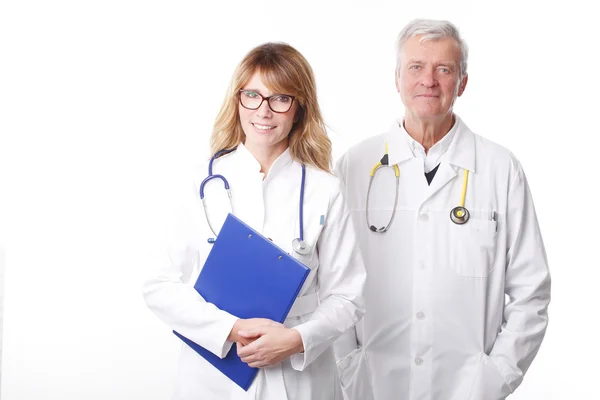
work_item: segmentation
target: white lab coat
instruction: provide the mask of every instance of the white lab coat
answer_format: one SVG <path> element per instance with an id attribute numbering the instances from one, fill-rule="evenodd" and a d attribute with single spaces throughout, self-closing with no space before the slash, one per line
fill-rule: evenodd
<path id="1" fill-rule="evenodd" d="M 365 296 L 366 314 L 361 322 L 336 343 L 339 373 L 347 400 L 362 400 L 500 400 L 515 390 L 540 347 L 548 323 L 547 310 L 550 299 L 550 279 L 545 252 L 529 188 L 521 166 L 515 157 L 504 148 L 473 133 L 457 116 L 457 131 L 430 186 L 424 176 L 423 158 L 414 158 L 398 120 L 387 133 L 366 140 L 349 150 L 338 162 L 336 172 L 345 182 L 348 204 L 352 211 L 368 274 Z M 382 234 L 369 231 L 365 218 L 366 197 L 370 170 L 385 152 L 387 141 L 390 165 L 398 164 L 400 171 L 399 197 L 395 217 L 389 230 Z M 370 224 L 385 226 L 391 215 L 396 186 L 393 171 L 387 167 L 377 173 L 371 192 L 369 208 Z M 459 204 L 462 190 L 464 169 L 469 170 L 465 206 L 471 213 L 471 219 L 464 225 L 457 225 L 450 221 L 450 210 Z"/>
<path id="2" fill-rule="evenodd" d="M 339 180 L 331 174 L 307 166 L 304 205 L 304 238 L 313 250 L 308 256 L 301 256 L 293 251 L 291 243 L 299 234 L 299 207 L 301 164 L 292 160 L 288 149 L 276 160 L 264 180 L 258 162 L 242 144 L 236 151 L 214 161 L 213 173 L 225 175 L 231 187 L 234 214 L 309 267 L 311 271 L 285 323 L 286 327 L 295 327 L 301 334 L 305 351 L 277 365 L 262 369 L 246 393 L 186 345 L 182 345 L 174 399 L 181 400 L 199 400 L 270 399 L 275 400 L 342 399 L 331 343 L 360 319 L 364 311 L 362 294 L 366 274 L 363 262 L 357 247 L 354 226 L 344 199 Z M 193 190 L 189 192 L 188 204 L 181 208 L 180 216 L 170 235 L 168 256 L 163 269 L 148 279 L 143 288 L 146 303 L 168 326 L 219 356 L 224 357 L 232 346 L 226 339 L 237 318 L 205 301 L 192 287 L 211 248 L 206 239 L 214 236 L 208 227 L 198 192 L 200 182 L 207 176 L 207 166 L 195 172 L 196 180 Z M 206 184 L 205 194 L 212 226 L 219 230 L 231 208 L 221 180 L 215 179 Z"/>

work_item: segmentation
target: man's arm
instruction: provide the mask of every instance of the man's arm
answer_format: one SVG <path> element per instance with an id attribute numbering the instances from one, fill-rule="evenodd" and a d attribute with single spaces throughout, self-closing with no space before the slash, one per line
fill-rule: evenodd
<path id="1" fill-rule="evenodd" d="M 508 196 L 507 214 L 504 218 L 507 238 L 507 260 L 505 276 L 505 293 L 510 298 L 504 309 L 504 321 L 489 356 L 484 354 L 479 375 L 475 383 L 471 399 L 486 400 L 496 400 L 503 399 L 518 387 L 539 349 L 548 324 L 548 307 L 550 300 L 550 277 L 546 255 L 530 191 L 523 171 L 519 163 L 515 160 L 515 171 L 511 180 Z"/>

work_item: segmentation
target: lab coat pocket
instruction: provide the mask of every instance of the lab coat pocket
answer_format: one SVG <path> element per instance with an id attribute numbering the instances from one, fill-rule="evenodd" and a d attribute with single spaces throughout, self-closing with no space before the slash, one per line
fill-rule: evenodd
<path id="1" fill-rule="evenodd" d="M 491 357 L 484 353 L 482 355 L 477 374 L 468 400 L 504 400 L 511 392 L 511 390 L 500 371 L 496 366 Z"/>
<path id="2" fill-rule="evenodd" d="M 451 247 L 450 252 L 452 266 L 460 276 L 482 278 L 487 277 L 494 267 L 494 261 L 496 253 L 497 221 L 475 218 L 471 217 L 465 224 L 461 225 L 455 224 L 450 222 L 450 239 Z"/>
<path id="3" fill-rule="evenodd" d="M 373 395 L 370 380 L 370 373 L 364 349 L 362 347 L 352 351 L 337 363 L 337 367 L 343 394 L 345 400 L 373 400 Z"/>

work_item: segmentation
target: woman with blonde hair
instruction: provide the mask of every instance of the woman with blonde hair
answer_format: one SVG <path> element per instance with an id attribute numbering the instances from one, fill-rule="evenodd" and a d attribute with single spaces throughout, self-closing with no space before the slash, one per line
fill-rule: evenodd
<path id="1" fill-rule="evenodd" d="M 181 350 L 175 400 L 215 399 L 333 400 L 342 398 L 331 343 L 354 324 L 363 314 L 362 292 L 366 275 L 348 208 L 343 197 L 339 180 L 330 173 L 331 147 L 318 105 L 314 75 L 306 59 L 290 45 L 269 42 L 251 50 L 237 67 L 212 132 L 210 173 L 227 177 L 231 194 L 231 206 L 221 181 L 214 179 L 205 184 L 203 190 L 209 212 L 205 213 L 198 194 L 207 166 L 198 171 L 194 191 L 173 230 L 164 268 L 144 284 L 144 297 L 151 310 L 171 328 L 219 357 L 225 357 L 235 342 L 240 360 L 260 370 L 248 391 L 244 391 L 185 344 Z M 209 237 L 216 236 L 228 213 L 233 210 L 233 214 L 310 268 L 310 272 L 284 324 L 260 318 L 240 319 L 204 300 L 193 287 L 212 246 Z M 296 249 L 298 236 L 303 238 L 303 252 Z"/>

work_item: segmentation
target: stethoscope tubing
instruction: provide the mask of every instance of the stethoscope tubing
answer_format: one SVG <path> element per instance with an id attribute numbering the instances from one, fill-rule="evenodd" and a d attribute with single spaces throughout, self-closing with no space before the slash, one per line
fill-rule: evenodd
<path id="1" fill-rule="evenodd" d="M 207 207 L 204 189 L 207 183 L 213 179 L 218 179 L 222 181 L 227 192 L 229 200 L 231 213 L 233 214 L 233 209 L 232 196 L 229 183 L 223 175 L 219 174 L 213 174 L 213 163 L 219 156 L 230 153 L 236 149 L 225 149 L 216 153 L 210 158 L 208 169 L 208 176 L 201 182 L 199 190 L 200 199 L 201 199 L 206 220 L 212 233 L 216 237 L 217 235 L 208 215 Z M 310 249 L 304 240 L 304 225 L 303 221 L 304 217 L 303 212 L 306 175 L 306 168 L 304 164 L 301 164 L 301 180 L 299 206 L 299 238 L 293 240 L 292 248 L 299 254 L 305 255 L 310 253 Z M 208 242 L 212 244 L 215 242 L 216 238 L 209 238 Z"/>

